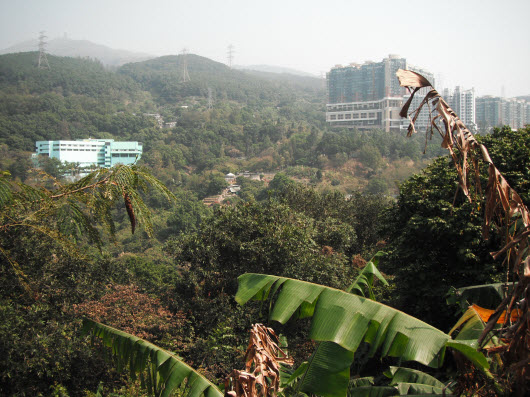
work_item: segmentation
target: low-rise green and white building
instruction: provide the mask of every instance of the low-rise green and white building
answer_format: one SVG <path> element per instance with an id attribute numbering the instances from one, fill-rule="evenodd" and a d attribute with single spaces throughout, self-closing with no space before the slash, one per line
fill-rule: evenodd
<path id="1" fill-rule="evenodd" d="M 127 165 L 132 164 L 139 160 L 142 154 L 143 146 L 141 142 L 116 142 L 112 139 L 81 139 L 73 141 L 62 140 L 52 141 L 37 141 L 35 157 L 42 156 L 46 156 L 57 159 L 64 163 L 75 163 L 82 167 L 104 167 L 109 168 L 119 163 Z"/>

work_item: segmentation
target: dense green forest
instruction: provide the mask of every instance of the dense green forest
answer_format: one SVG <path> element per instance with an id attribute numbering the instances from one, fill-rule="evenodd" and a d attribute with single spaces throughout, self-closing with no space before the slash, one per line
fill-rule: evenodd
<path id="1" fill-rule="evenodd" d="M 37 53 L 0 55 L 0 336 L 0 395 L 88 396 L 101 395 L 142 396 L 144 380 L 124 373 L 108 357 L 109 336 L 118 329 L 158 345 L 197 370 L 212 391 L 235 369 L 243 368 L 251 325 L 260 322 L 273 327 L 300 372 L 283 372 L 284 395 L 359 395 L 444 394 L 447 388 L 457 394 L 493 395 L 510 391 L 510 383 L 502 383 L 476 347 L 465 343 L 485 322 L 474 317 L 474 326 L 449 332 L 465 311 L 464 292 L 446 304 L 448 290 L 503 281 L 509 278 L 501 259 L 494 260 L 489 253 L 498 249 L 505 230 L 494 227 L 488 240 L 481 238 L 485 208 L 480 200 L 470 201 L 459 191 L 457 169 L 440 146 L 442 140 L 373 131 L 330 129 L 324 122 L 325 91 L 319 79 L 235 70 L 196 55 L 167 56 L 109 71 L 96 61 L 49 56 L 50 70 L 36 68 Z M 71 184 L 61 179 L 65 165 L 43 160 L 38 171 L 28 159 L 36 140 L 76 139 L 91 137 L 143 141 L 145 152 L 137 165 L 99 171 Z M 528 207 L 530 203 L 530 127 L 516 132 L 506 128 L 477 139 L 486 145 L 495 164 Z M 338 340 L 352 330 L 343 329 L 330 339 L 317 334 L 327 312 L 332 323 L 341 324 L 343 306 L 356 296 L 373 311 L 397 320 L 367 321 L 368 330 L 349 351 Z M 218 195 L 227 185 L 223 174 L 248 170 L 268 176 L 255 180 L 238 176 L 239 193 L 212 207 L 203 205 L 202 198 Z M 454 379 L 462 374 L 462 356 L 473 361 L 466 389 L 455 389 Z M 83 317 L 98 323 L 84 323 L 97 336 L 107 337 L 101 344 L 81 332 Z M 418 354 L 398 347 L 404 337 L 423 347 Z M 165 122 L 176 122 L 176 126 L 161 128 L 151 114 L 159 113 Z M 321 310 L 326 294 L 341 301 Z M 477 161 L 471 167 L 484 176 L 488 165 Z M 427 334 L 413 335 L 402 325 L 426 329 Z M 181 82 L 183 61 L 187 64 L 190 81 Z M 485 192 L 488 178 L 483 177 L 474 194 Z M 289 311 L 299 292 L 309 294 Z M 120 333 L 120 349 L 132 340 Z M 196 379 L 188 371 L 184 376 L 190 386 Z M 444 355 L 446 344 L 458 353 Z M 208 91 L 213 94 L 213 107 L 208 106 Z M 318 367 L 332 356 L 334 363 Z M 133 355 L 124 360 L 133 367 Z"/>
<path id="2" fill-rule="evenodd" d="M 6 154 L 2 159 L 2 168 L 10 170 L 13 176 L 25 180 L 24 170 L 28 165 L 28 156 L 37 140 L 77 139 L 90 137 L 140 141 L 144 143 L 144 161 L 166 184 L 173 180 L 200 195 L 195 187 L 203 184 L 210 175 L 247 170 L 259 172 L 285 171 L 291 176 L 318 185 L 319 189 L 333 188 L 346 194 L 365 189 L 373 193 L 397 194 L 397 184 L 441 153 L 438 142 L 428 141 L 429 150 L 424 153 L 425 139 L 417 137 L 411 141 L 400 135 L 383 133 L 379 131 L 361 132 L 349 130 L 329 130 L 324 121 L 325 92 L 320 79 L 233 70 L 222 64 L 190 54 L 186 61 L 191 80 L 180 83 L 182 56 L 168 56 L 149 61 L 125 65 L 116 72 L 107 71 L 96 61 L 49 56 L 51 70 L 36 69 L 36 53 L 20 53 L 0 56 L 0 144 Z M 176 122 L 176 127 L 161 129 L 149 114 L 159 113 L 166 122 Z M 212 92 L 213 106 L 208 110 L 208 89 Z"/>

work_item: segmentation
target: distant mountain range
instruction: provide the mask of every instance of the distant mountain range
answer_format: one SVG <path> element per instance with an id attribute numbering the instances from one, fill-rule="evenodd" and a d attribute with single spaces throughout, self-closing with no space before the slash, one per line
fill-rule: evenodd
<path id="1" fill-rule="evenodd" d="M 47 53 L 52 55 L 98 59 L 103 65 L 117 67 L 128 63 L 145 61 L 151 59 L 158 58 L 150 54 L 112 48 L 86 40 L 75 40 L 64 37 L 51 39 L 47 42 L 46 49 Z M 296 76 L 309 77 L 317 78 L 318 76 L 305 72 L 290 68 L 270 65 L 236 65 L 234 69 L 281 74 L 288 74 Z M 4 49 L 0 49 L 0 54 L 3 54 L 38 51 L 38 40 L 34 39 L 19 43 Z"/>
<path id="2" fill-rule="evenodd" d="M 318 76 L 313 74 L 294 69 L 290 68 L 270 65 L 265 65 L 249 65 L 245 66 L 241 65 L 235 65 L 233 68 L 243 70 L 250 70 L 254 71 L 271 73 L 286 74 L 290 74 L 298 76 L 307 77 L 311 77 L 318 78 Z"/>
<path id="3" fill-rule="evenodd" d="M 144 61 L 156 57 L 150 54 L 133 52 L 119 49 L 113 49 L 109 47 L 91 42 L 87 40 L 74 40 L 62 37 L 49 40 L 46 46 L 46 52 L 50 54 L 58 56 L 79 57 L 83 58 L 87 57 L 97 59 L 106 66 L 120 66 L 126 63 Z M 0 54 L 36 51 L 38 50 L 38 39 L 21 42 L 5 49 L 0 50 Z"/>
<path id="4" fill-rule="evenodd" d="M 243 103 L 258 103 L 273 106 L 283 103 L 322 101 L 325 96 L 325 89 L 321 79 L 285 73 L 275 73 L 233 69 L 222 63 L 193 54 L 165 56 L 137 62 L 132 62 L 110 69 L 92 58 L 59 56 L 48 54 L 49 70 L 37 69 L 38 51 L 4 54 L 0 56 L 0 91 L 4 89 L 20 90 L 34 94 L 42 94 L 50 91 L 59 92 L 65 96 L 73 94 L 94 97 L 108 96 L 127 100 L 148 91 L 155 101 L 161 104 L 172 104 L 188 101 L 192 98 L 207 98 L 210 92 L 215 100 L 228 100 Z M 186 79 L 183 79 L 184 66 L 187 70 Z"/>

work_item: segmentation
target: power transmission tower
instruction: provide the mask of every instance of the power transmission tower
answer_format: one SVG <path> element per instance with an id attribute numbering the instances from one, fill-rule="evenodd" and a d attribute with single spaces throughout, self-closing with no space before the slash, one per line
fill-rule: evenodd
<path id="1" fill-rule="evenodd" d="M 46 32 L 42 31 L 41 30 L 39 37 L 39 45 L 38 43 L 39 51 L 38 68 L 41 69 L 50 69 L 50 66 L 48 62 L 45 50 L 45 47 L 47 43 L 45 40 L 47 37 L 44 33 Z"/>
<path id="2" fill-rule="evenodd" d="M 234 55 L 234 48 L 235 48 L 231 43 L 228 47 L 227 51 L 228 65 L 231 69 L 232 67 L 232 66 Z"/>
<path id="3" fill-rule="evenodd" d="M 208 100 L 207 104 L 208 110 L 211 110 L 213 107 L 213 97 L 212 90 L 209 86 L 208 89 Z"/>
<path id="4" fill-rule="evenodd" d="M 327 83 L 326 72 L 322 71 L 320 71 L 320 78 L 322 83 L 322 87 L 325 89 L 327 89 Z"/>
<path id="5" fill-rule="evenodd" d="M 187 65 L 187 55 L 188 53 L 186 48 L 183 48 L 181 52 L 181 75 L 180 82 L 187 82 L 191 80 L 188 72 Z"/>

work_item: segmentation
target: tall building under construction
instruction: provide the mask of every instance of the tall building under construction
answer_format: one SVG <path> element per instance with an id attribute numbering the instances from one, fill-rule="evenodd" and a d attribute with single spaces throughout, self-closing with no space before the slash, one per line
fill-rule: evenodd
<path id="1" fill-rule="evenodd" d="M 398 69 L 409 69 L 421 73 L 434 85 L 433 74 L 407 64 L 406 59 L 395 55 L 391 55 L 380 62 L 367 61 L 362 64 L 353 63 L 347 66 L 337 65 L 327 73 L 327 81 L 328 99 L 326 113 L 326 121 L 332 126 L 348 128 L 369 129 L 379 128 L 387 131 L 398 131 L 403 128 L 399 112 L 404 102 L 403 97 L 407 94 L 406 89 L 400 86 L 396 74 Z"/>

